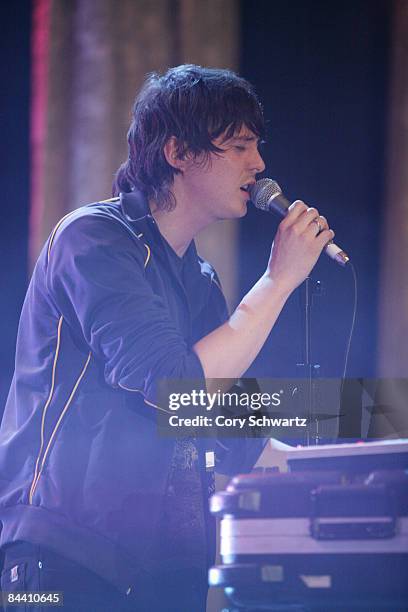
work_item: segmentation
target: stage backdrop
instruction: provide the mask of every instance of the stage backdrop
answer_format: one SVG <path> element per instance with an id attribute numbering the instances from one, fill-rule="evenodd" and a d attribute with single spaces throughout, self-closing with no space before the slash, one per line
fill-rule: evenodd
<path id="1" fill-rule="evenodd" d="M 395 0 L 392 23 L 392 49 L 387 148 L 386 193 L 384 205 L 384 222 L 381 234 L 381 275 L 380 279 L 379 342 L 379 372 L 381 376 L 396 377 L 408 377 L 408 188 L 408 9 L 408 2 L 404 0 Z"/>

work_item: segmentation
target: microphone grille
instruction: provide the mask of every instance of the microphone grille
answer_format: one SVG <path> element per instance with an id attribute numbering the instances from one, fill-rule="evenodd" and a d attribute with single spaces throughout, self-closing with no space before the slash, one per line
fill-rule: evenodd
<path id="1" fill-rule="evenodd" d="M 258 180 L 250 190 L 251 200 L 256 207 L 260 209 L 268 211 L 269 210 L 268 203 L 272 196 L 282 193 L 282 191 L 278 183 L 272 179 L 266 178 Z"/>

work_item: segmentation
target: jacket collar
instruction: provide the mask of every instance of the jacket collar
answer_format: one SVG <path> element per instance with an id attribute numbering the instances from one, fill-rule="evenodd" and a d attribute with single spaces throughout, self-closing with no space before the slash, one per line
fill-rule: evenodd
<path id="1" fill-rule="evenodd" d="M 135 190 L 129 193 L 120 193 L 120 200 L 121 210 L 128 222 L 133 223 L 137 221 L 145 239 L 153 246 L 159 247 L 155 254 L 166 259 L 168 268 L 174 275 L 179 284 L 183 287 L 183 294 L 187 290 L 190 296 L 194 296 L 193 314 L 200 310 L 207 300 L 211 284 L 211 275 L 206 274 L 204 270 L 209 267 L 199 257 L 193 239 L 183 257 L 180 259 L 161 234 L 153 217 L 146 197 L 142 192 Z"/>
<path id="2" fill-rule="evenodd" d="M 151 212 L 149 207 L 148 200 L 142 192 L 136 190 L 129 193 L 120 193 L 120 204 L 122 212 L 128 221 L 133 222 L 142 220 L 147 216 L 151 216 Z"/>
<path id="3" fill-rule="evenodd" d="M 136 191 L 120 194 L 120 203 L 123 214 L 129 222 L 140 222 L 144 221 L 144 229 L 149 230 L 144 234 L 147 239 L 152 239 L 156 242 L 159 241 L 164 250 L 175 264 L 177 266 L 187 262 L 197 271 L 199 268 L 199 259 L 194 240 L 192 240 L 183 257 L 179 257 L 162 235 L 151 213 L 147 198 L 140 191 Z"/>

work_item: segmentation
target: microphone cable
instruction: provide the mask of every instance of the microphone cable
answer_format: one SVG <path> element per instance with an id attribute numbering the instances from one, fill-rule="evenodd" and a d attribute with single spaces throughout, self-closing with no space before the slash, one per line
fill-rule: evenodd
<path id="1" fill-rule="evenodd" d="M 354 296 L 350 331 L 346 345 L 344 364 L 339 393 L 340 408 L 339 413 L 339 429 L 338 436 L 342 437 L 348 437 L 351 433 L 353 431 L 352 437 L 360 438 L 361 434 L 361 422 L 359 426 L 355 418 L 352 418 L 347 407 L 343 409 L 343 405 L 346 400 L 344 396 L 346 392 L 346 380 L 348 364 L 353 333 L 354 332 L 358 299 L 358 284 L 356 271 L 351 261 L 347 262 L 350 267 L 353 279 L 354 292 Z M 355 391 L 351 391 L 353 398 Z M 354 387 L 349 386 L 352 390 Z M 350 402 L 350 397 L 347 398 Z"/>
<path id="2" fill-rule="evenodd" d="M 348 267 L 350 267 L 352 273 L 354 289 L 354 295 L 352 317 L 350 331 L 346 347 L 344 366 L 342 379 L 341 394 L 343 389 L 344 381 L 346 377 L 347 370 L 350 351 L 351 343 L 355 325 L 356 314 L 357 310 L 358 292 L 357 277 L 354 265 L 350 260 L 348 263 Z"/>

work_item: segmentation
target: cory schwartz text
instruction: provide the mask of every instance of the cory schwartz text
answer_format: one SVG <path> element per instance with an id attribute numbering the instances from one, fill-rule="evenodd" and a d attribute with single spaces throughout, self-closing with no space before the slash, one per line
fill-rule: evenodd
<path id="1" fill-rule="evenodd" d="M 171 415 L 168 420 L 170 427 L 229 427 L 242 429 L 247 426 L 254 427 L 307 427 L 307 419 L 298 417 L 288 418 L 282 418 L 252 415 L 248 417 L 228 417 L 221 415 L 214 418 L 200 415 L 191 418 L 181 417 L 177 415 Z"/>

